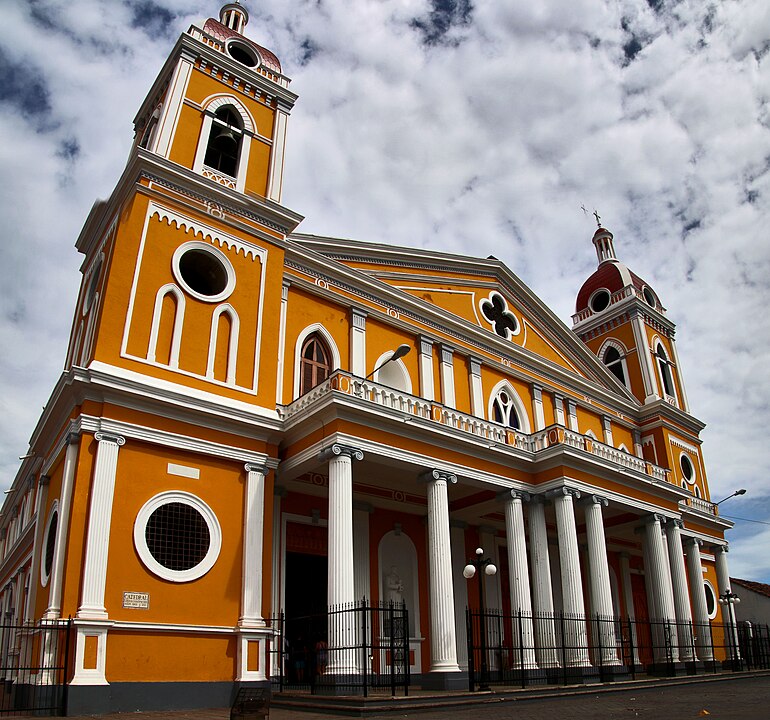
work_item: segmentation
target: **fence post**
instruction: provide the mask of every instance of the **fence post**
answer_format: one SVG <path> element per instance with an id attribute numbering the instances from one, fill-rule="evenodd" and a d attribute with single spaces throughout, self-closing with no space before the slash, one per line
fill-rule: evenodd
<path id="1" fill-rule="evenodd" d="M 390 636 L 389 640 L 390 648 L 390 669 L 391 691 L 391 695 L 395 696 L 396 692 L 395 691 L 395 635 L 394 610 L 394 602 L 390 599 L 388 608 L 389 616 Z"/>
<path id="2" fill-rule="evenodd" d="M 562 666 L 563 684 L 566 685 L 567 683 L 566 649 L 566 638 L 565 629 L 564 614 L 562 611 L 559 615 L 560 619 L 561 639 L 562 661 Z"/>
<path id="3" fill-rule="evenodd" d="M 632 619 L 629 617 L 627 621 L 628 623 L 628 634 L 629 652 L 629 658 L 631 667 L 631 671 L 632 679 L 636 680 L 635 679 L 636 668 L 635 657 L 634 633 L 633 632 Z"/>
<path id="4" fill-rule="evenodd" d="M 475 665 L 474 658 L 473 635 L 473 622 L 472 613 L 469 607 L 466 607 L 466 629 L 468 652 L 468 666 L 469 692 L 473 692 L 475 687 Z"/>
<path id="5" fill-rule="evenodd" d="M 404 655 L 404 695 L 408 697 L 408 689 L 410 682 L 410 665 L 411 661 L 409 639 L 409 626 L 408 611 L 406 606 L 406 602 L 402 599 L 402 619 L 404 631 L 404 645 L 403 649 Z"/>
<path id="6" fill-rule="evenodd" d="M 521 608 L 520 607 L 517 614 L 518 628 L 519 652 L 519 665 L 521 677 L 521 687 L 526 688 L 526 671 L 524 661 L 523 631 L 522 614 Z"/>
<path id="7" fill-rule="evenodd" d="M 62 716 L 68 716 L 68 697 L 69 679 L 67 675 L 70 665 L 70 650 L 71 648 L 70 639 L 72 628 L 72 617 L 68 616 L 65 633 L 65 649 L 63 661 L 63 666 L 61 672 L 61 678 L 63 687 L 62 700 Z"/>
<path id="8" fill-rule="evenodd" d="M 362 598 L 360 607 L 361 617 L 361 662 L 364 697 L 368 697 L 368 655 L 367 650 L 368 646 L 367 637 L 367 606 L 366 599 Z"/>

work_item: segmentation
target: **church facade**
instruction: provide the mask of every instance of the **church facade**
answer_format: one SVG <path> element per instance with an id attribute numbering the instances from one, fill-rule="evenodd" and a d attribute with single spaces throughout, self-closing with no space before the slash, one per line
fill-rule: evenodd
<path id="1" fill-rule="evenodd" d="M 479 604 L 477 585 L 463 578 L 463 568 L 480 546 L 500 570 L 485 579 L 486 604 L 533 617 L 557 613 L 707 624 L 722 617 L 716 598 L 730 587 L 724 533 L 730 526 L 711 502 L 699 436 L 704 425 L 691 414 L 676 351 L 675 328 L 655 290 L 617 259 L 612 233 L 599 226 L 592 239 L 599 266 L 579 291 L 570 329 L 501 261 L 297 233 L 302 217 L 280 203 L 288 119 L 297 98 L 275 55 L 244 36 L 248 13 L 236 2 L 180 37 L 135 119 L 136 139 L 128 163 L 109 199 L 95 204 L 75 245 L 83 257 L 82 278 L 64 371 L 41 417 L 0 515 L 0 606 L 9 626 L 2 641 L 3 666 L 12 669 L 16 623 L 73 621 L 73 660 L 67 676 L 72 713 L 159 707 L 228 705 L 238 685 L 266 683 L 276 673 L 274 617 L 313 613 L 359 600 L 404 602 L 409 612 L 409 662 L 414 679 L 428 687 L 459 687 L 467 669 L 465 607 Z M 548 627 L 530 620 L 523 630 L 532 639 L 527 668 L 595 662 L 586 652 L 568 660 L 548 656 Z M 682 663 L 717 660 L 703 641 L 672 638 L 672 651 Z"/>

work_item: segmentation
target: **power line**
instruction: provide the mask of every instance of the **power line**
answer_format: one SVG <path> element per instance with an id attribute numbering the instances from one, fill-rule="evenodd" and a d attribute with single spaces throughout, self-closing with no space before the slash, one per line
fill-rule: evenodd
<path id="1" fill-rule="evenodd" d="M 770 525 L 770 522 L 763 521 L 744 518 L 739 517 L 720 514 L 720 516 L 730 519 L 743 521 L 756 523 L 761 524 Z"/>

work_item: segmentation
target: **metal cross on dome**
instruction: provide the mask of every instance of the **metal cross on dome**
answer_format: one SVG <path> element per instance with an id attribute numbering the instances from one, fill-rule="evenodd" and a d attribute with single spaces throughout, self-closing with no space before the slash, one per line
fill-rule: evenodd
<path id="1" fill-rule="evenodd" d="M 482 312 L 485 317 L 493 326 L 495 333 L 501 337 L 508 339 L 509 333 L 514 334 L 518 331 L 518 322 L 515 317 L 507 308 L 505 299 L 498 293 L 492 293 L 489 299 L 485 299 L 481 301 L 480 306 Z"/>

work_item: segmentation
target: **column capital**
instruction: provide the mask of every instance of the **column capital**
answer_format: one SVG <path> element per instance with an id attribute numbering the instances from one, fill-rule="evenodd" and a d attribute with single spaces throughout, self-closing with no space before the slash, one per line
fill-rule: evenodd
<path id="1" fill-rule="evenodd" d="M 665 515 L 658 513 L 650 513 L 645 519 L 645 525 L 648 525 L 656 523 L 660 524 L 662 528 L 667 519 Z"/>
<path id="2" fill-rule="evenodd" d="M 600 505 L 603 507 L 607 507 L 609 503 L 608 499 L 604 497 L 594 494 L 584 496 L 581 500 L 581 504 L 588 505 Z"/>
<path id="3" fill-rule="evenodd" d="M 729 553 L 729 546 L 726 544 L 722 545 L 712 545 L 710 549 L 712 553 L 716 554 L 719 553 Z"/>
<path id="4" fill-rule="evenodd" d="M 253 463 L 246 463 L 244 466 L 245 472 L 250 473 L 254 472 L 256 473 L 260 473 L 265 477 L 269 471 L 269 468 L 266 463 L 262 462 L 255 462 Z"/>
<path id="5" fill-rule="evenodd" d="M 470 357 L 470 371 L 472 375 L 480 376 L 481 374 L 482 361 L 478 358 L 474 357 Z"/>
<path id="6" fill-rule="evenodd" d="M 703 545 L 703 541 L 699 538 L 691 536 L 683 538 L 683 542 L 689 545 L 696 545 L 700 548 Z"/>
<path id="7" fill-rule="evenodd" d="M 684 524 L 682 520 L 678 518 L 668 518 L 667 521 L 667 525 L 670 525 L 672 527 L 677 527 L 679 530 L 683 530 Z"/>
<path id="8" fill-rule="evenodd" d="M 436 481 L 443 481 L 449 484 L 457 484 L 457 477 L 455 474 L 435 469 L 430 469 L 423 472 L 418 476 L 420 481 L 428 483 Z"/>
<path id="9" fill-rule="evenodd" d="M 75 444 L 79 442 L 80 438 L 81 430 L 72 430 L 67 433 L 66 444 L 70 445 Z"/>
<path id="10" fill-rule="evenodd" d="M 98 443 L 105 442 L 110 442 L 119 446 L 124 445 L 126 441 L 124 437 L 115 433 L 97 432 L 94 436 Z"/>
<path id="11" fill-rule="evenodd" d="M 531 387 L 534 399 L 537 402 L 542 402 L 542 386 L 536 383 L 531 383 Z"/>
<path id="12" fill-rule="evenodd" d="M 568 496 L 572 496 L 576 499 L 579 499 L 581 496 L 581 492 L 575 488 L 571 488 L 566 486 L 562 486 L 562 487 L 550 490 L 545 493 L 545 497 L 549 498 L 555 498 Z"/>
<path id="13" fill-rule="evenodd" d="M 530 493 L 514 489 L 510 489 L 500 493 L 496 496 L 498 501 L 504 501 L 519 500 L 527 503 L 532 497 Z"/>
<path id="14" fill-rule="evenodd" d="M 366 322 L 367 314 L 365 311 L 355 307 L 351 307 L 351 313 L 353 325 L 354 328 L 364 330 L 366 326 Z"/>
<path id="15" fill-rule="evenodd" d="M 454 348 L 451 346 L 442 344 L 440 347 L 441 353 L 441 362 L 448 365 L 453 365 L 453 360 Z"/>
<path id="16" fill-rule="evenodd" d="M 351 446 L 334 443 L 334 444 L 326 448 L 319 453 L 319 460 L 325 461 L 337 456 L 346 456 L 353 460 L 362 460 L 364 456 L 363 451 L 357 448 Z"/>
<path id="17" fill-rule="evenodd" d="M 419 340 L 420 354 L 425 355 L 432 355 L 433 341 L 429 338 L 420 335 Z"/>

